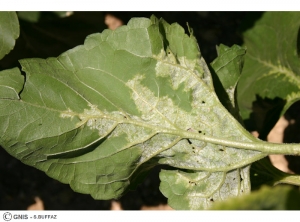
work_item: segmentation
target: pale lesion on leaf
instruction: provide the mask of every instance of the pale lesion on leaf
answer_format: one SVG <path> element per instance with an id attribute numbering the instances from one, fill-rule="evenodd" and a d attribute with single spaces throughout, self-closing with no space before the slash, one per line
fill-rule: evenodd
<path id="1" fill-rule="evenodd" d="M 168 49 L 167 53 L 163 50 L 157 55 L 153 55 L 153 58 L 158 61 L 155 68 L 156 76 L 166 77 L 170 77 L 172 84 L 173 89 L 177 90 L 181 83 L 185 83 L 184 91 L 190 91 L 193 85 L 197 84 L 197 82 L 201 81 L 201 77 L 203 76 L 204 71 L 200 72 L 201 66 L 197 65 L 197 59 L 193 60 L 190 60 L 185 57 L 175 57 L 173 53 Z"/>
<path id="2" fill-rule="evenodd" d="M 69 108 L 65 111 L 61 112 L 60 117 L 63 118 L 71 118 L 72 119 L 76 116 L 78 116 L 78 113 L 74 112 Z"/>

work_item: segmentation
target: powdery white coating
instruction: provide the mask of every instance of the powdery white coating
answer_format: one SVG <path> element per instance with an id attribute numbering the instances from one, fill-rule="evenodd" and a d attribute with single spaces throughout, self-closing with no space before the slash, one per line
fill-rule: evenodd
<path id="1" fill-rule="evenodd" d="M 84 113 L 76 113 L 69 109 L 68 110 L 61 113 L 60 117 L 65 118 L 70 118 L 79 117 L 80 121 L 80 122 L 77 123 L 77 127 L 81 126 L 81 125 L 85 124 L 92 130 L 98 130 L 100 136 L 103 136 L 107 134 L 116 127 L 116 121 L 114 121 L 110 119 L 102 118 L 105 114 L 98 109 L 95 105 L 89 104 L 90 109 L 84 109 Z M 114 114 L 110 113 L 111 116 L 115 116 Z"/>
<path id="2" fill-rule="evenodd" d="M 225 178 L 226 173 L 223 172 L 207 173 L 202 172 L 192 173 L 200 176 L 196 179 L 192 178 L 187 174 L 183 174 L 182 172 L 178 172 L 176 176 L 177 178 L 177 183 L 185 183 L 186 190 L 182 196 L 187 202 L 190 209 L 205 209 L 209 207 L 211 203 L 211 199 L 215 191 L 219 189 L 222 185 Z"/>
<path id="3" fill-rule="evenodd" d="M 211 108 L 206 105 L 204 106 L 201 101 L 194 99 L 193 102 L 193 108 L 190 113 L 183 110 L 175 104 L 172 99 L 166 96 L 160 97 L 156 97 L 154 93 L 150 89 L 146 87 L 141 84 L 141 80 L 143 79 L 143 75 L 138 75 L 133 79 L 130 80 L 125 84 L 132 89 L 132 98 L 135 102 L 137 107 L 141 112 L 141 119 L 156 126 L 159 126 L 169 128 L 186 130 L 190 128 L 200 129 L 202 125 L 203 129 L 209 126 L 205 123 L 208 122 L 209 115 L 199 115 L 199 113 L 204 113 L 210 114 Z M 198 82 L 197 86 L 195 90 L 194 96 L 201 95 L 202 90 Z M 185 88 L 190 90 L 192 86 L 189 85 Z M 193 81 L 189 81 L 196 85 L 196 79 Z M 209 101 L 210 97 L 207 98 Z"/>
<path id="4" fill-rule="evenodd" d="M 249 174 L 250 166 L 246 166 L 246 167 L 228 172 L 223 186 L 213 195 L 214 200 L 219 201 L 227 199 L 231 196 L 233 197 L 244 194 L 249 193 L 251 189 L 250 186 Z"/>
<path id="5" fill-rule="evenodd" d="M 139 145 L 142 147 L 143 153 L 139 161 L 139 163 L 143 163 L 144 162 L 150 158 L 154 156 L 156 156 L 163 150 L 171 148 L 172 146 L 180 140 L 180 138 L 176 136 L 170 135 L 157 134 L 150 139 L 146 141 Z"/>
<path id="6" fill-rule="evenodd" d="M 110 135 L 109 138 L 118 137 L 121 135 L 125 135 L 126 137 L 127 142 L 132 145 L 146 141 L 151 138 L 154 134 L 155 133 L 151 130 L 147 128 L 137 126 L 130 124 L 124 123 L 120 123 Z"/>
<path id="7" fill-rule="evenodd" d="M 98 130 L 100 136 L 104 136 L 109 134 L 108 138 L 118 137 L 122 135 L 126 135 L 127 143 L 128 146 L 140 143 L 149 139 L 155 134 L 151 129 L 130 124 L 122 123 L 124 116 L 119 113 L 121 112 L 111 112 L 109 113 L 106 111 L 101 112 L 97 107 L 93 105 L 89 105 L 92 109 L 84 109 L 84 113 L 76 113 L 69 109 L 59 115 L 63 118 L 74 118 L 76 115 L 81 121 L 77 123 L 78 127 L 85 124 L 92 130 Z"/>
<path id="8" fill-rule="evenodd" d="M 174 104 L 173 100 L 166 96 L 162 97 L 156 97 L 152 91 L 146 87 L 141 84 L 141 80 L 142 80 L 144 76 L 138 75 L 133 79 L 128 81 L 126 85 L 133 89 L 132 98 L 135 102 L 137 107 L 142 113 L 141 118 L 142 120 L 152 124 L 156 126 L 159 126 L 167 128 L 180 129 L 187 129 L 195 124 L 195 116 L 190 115 L 189 113 L 181 109 Z M 193 114 L 196 115 L 196 113 Z"/>
<path id="9" fill-rule="evenodd" d="M 243 193 L 250 193 L 249 172 L 250 167 L 248 166 L 241 169 L 234 170 L 226 173 L 224 172 L 217 172 L 210 174 L 208 174 L 204 177 L 197 180 L 190 180 L 189 178 L 189 183 L 186 187 L 186 192 L 182 196 L 182 198 L 185 198 L 189 205 L 189 209 L 206 209 L 210 207 L 214 202 L 225 200 L 229 197 L 234 197 Z M 186 173 L 180 172 L 180 176 L 176 175 L 177 177 L 177 184 L 182 183 L 190 176 Z M 198 174 L 203 176 L 203 171 Z M 198 173 L 189 173 L 192 175 Z M 186 177 L 182 177 L 185 173 Z M 202 186 L 199 190 L 198 186 Z M 206 188 L 207 192 L 205 193 Z M 201 193 L 201 195 L 198 194 Z"/>
<path id="10" fill-rule="evenodd" d="M 180 84 L 185 83 L 185 87 L 184 90 L 186 91 L 190 91 L 190 88 L 194 87 L 195 84 L 197 84 L 197 79 L 196 79 L 190 74 L 194 75 L 196 74 L 190 71 L 194 69 L 196 64 L 196 60 L 189 60 L 184 57 L 178 58 L 179 63 L 177 63 L 176 59 L 173 59 L 174 56 L 170 51 L 167 56 L 163 49 L 159 55 L 153 58 L 157 59 L 157 64 L 155 70 L 156 72 L 156 76 L 167 77 L 171 76 L 170 77 L 171 82 L 174 89 L 176 90 Z"/>

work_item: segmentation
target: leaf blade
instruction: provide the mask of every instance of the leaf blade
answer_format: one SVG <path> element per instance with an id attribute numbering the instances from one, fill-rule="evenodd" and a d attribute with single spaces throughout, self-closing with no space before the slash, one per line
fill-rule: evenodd
<path id="1" fill-rule="evenodd" d="M 15 12 L 0 12 L 0 34 L 1 32 L 0 40 L 1 44 L 0 53 L 0 59 L 1 59 L 13 49 L 15 44 L 15 40 L 19 37 L 19 24 L 17 16 Z"/>
<path id="2" fill-rule="evenodd" d="M 284 107 L 279 114 L 279 116 L 284 114 L 287 109 L 296 101 L 300 99 L 298 94 L 300 82 L 299 71 L 299 57 L 297 53 L 297 43 L 299 27 L 299 13 L 293 12 L 266 12 L 256 23 L 254 27 L 244 33 L 244 38 L 247 49 L 247 53 L 245 59 L 245 63 L 241 79 L 238 86 L 238 101 L 240 106 L 243 119 L 249 118 L 253 100 L 254 102 L 256 94 L 263 98 L 274 99 L 277 97 L 284 99 L 286 102 Z"/>

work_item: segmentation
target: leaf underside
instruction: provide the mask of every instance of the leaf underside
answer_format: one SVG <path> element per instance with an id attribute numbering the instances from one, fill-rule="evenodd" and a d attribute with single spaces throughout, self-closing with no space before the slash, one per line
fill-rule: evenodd
<path id="1" fill-rule="evenodd" d="M 25 59 L 20 61 L 22 68 L 26 73 L 25 81 L 18 69 L 8 70 L 0 72 L 0 87 L 11 88 L 0 92 L 0 143 L 9 153 L 27 164 L 46 172 L 50 176 L 64 183 L 68 183 L 75 191 L 92 195 L 96 199 L 107 199 L 118 198 L 129 189 L 134 187 L 142 176 L 157 164 L 166 164 L 179 169 L 174 171 L 163 170 L 160 175 L 162 182 L 160 188 L 163 194 L 168 197 L 170 206 L 177 209 L 205 209 L 213 202 L 250 192 L 249 164 L 265 156 L 261 152 L 220 145 L 204 140 L 208 136 L 225 140 L 247 142 L 256 141 L 221 104 L 214 91 L 211 75 L 201 55 L 194 37 L 185 34 L 183 28 L 176 24 L 171 25 L 152 16 L 151 19 L 137 18 L 130 20 L 127 26 L 123 26 L 114 31 L 106 30 L 101 33 L 88 36 L 84 44 L 66 52 L 56 58 L 40 59 Z"/>

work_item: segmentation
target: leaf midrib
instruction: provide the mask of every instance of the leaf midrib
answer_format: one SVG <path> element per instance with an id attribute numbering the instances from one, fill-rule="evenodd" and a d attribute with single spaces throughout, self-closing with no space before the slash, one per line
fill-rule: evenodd
<path id="1" fill-rule="evenodd" d="M 272 150 L 276 153 L 283 153 L 280 151 L 281 147 L 291 147 L 290 150 L 294 150 L 300 152 L 300 146 L 296 144 L 279 144 L 271 143 L 263 141 L 259 141 L 253 137 L 253 142 L 243 142 L 219 138 L 213 137 L 215 136 L 202 135 L 198 133 L 190 131 L 181 130 L 181 129 L 177 130 L 151 124 L 141 121 L 134 120 L 130 119 L 121 118 L 117 118 L 113 116 L 105 114 L 101 115 L 88 115 L 80 113 L 72 112 L 72 116 L 78 116 L 76 117 L 84 116 L 88 119 L 106 119 L 114 121 L 119 124 L 123 123 L 124 124 L 131 124 L 142 127 L 151 129 L 157 133 L 169 134 L 172 135 L 179 136 L 183 139 L 193 139 L 218 145 L 221 145 L 234 148 L 246 149 L 250 150 L 254 150 L 267 153 Z M 62 113 L 62 111 L 51 108 L 46 107 L 20 100 L 20 102 L 39 108 L 46 109 L 53 112 Z"/>

